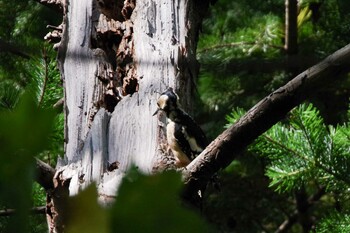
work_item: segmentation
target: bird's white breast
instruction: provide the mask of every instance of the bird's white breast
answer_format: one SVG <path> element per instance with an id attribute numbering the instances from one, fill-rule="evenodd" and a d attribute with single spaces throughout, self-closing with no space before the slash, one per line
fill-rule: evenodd
<path id="1" fill-rule="evenodd" d="M 190 163 L 190 159 L 188 157 L 182 150 L 177 142 L 177 140 L 174 135 L 175 135 L 175 122 L 169 120 L 169 122 L 167 125 L 167 139 L 168 145 L 176 158 L 177 164 L 180 167 L 185 166 Z"/>

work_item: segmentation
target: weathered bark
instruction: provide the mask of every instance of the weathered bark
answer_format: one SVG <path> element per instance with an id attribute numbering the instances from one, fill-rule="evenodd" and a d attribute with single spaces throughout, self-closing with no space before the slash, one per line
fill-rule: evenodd
<path id="1" fill-rule="evenodd" d="M 230 164 L 244 149 L 260 135 L 267 130 L 273 125 L 284 118 L 289 111 L 324 86 L 335 80 L 337 77 L 341 77 L 340 72 L 349 71 L 350 48 L 349 44 L 331 55 L 321 62 L 298 75 L 298 76 L 266 97 L 252 108 L 239 120 L 215 139 L 198 157 L 189 164 L 184 172 L 184 178 L 187 184 L 183 195 L 190 201 L 197 191 L 205 185 L 214 173 Z"/>
<path id="2" fill-rule="evenodd" d="M 49 231 L 51 233 L 59 233 L 64 232 L 65 228 L 66 218 L 66 214 L 70 211 L 67 208 L 67 203 L 69 196 L 69 187 L 71 179 L 63 176 L 62 175 L 63 172 L 58 172 L 53 179 L 53 186 L 54 186 L 52 190 L 47 191 L 46 206 L 46 215 Z"/>
<path id="3" fill-rule="evenodd" d="M 69 189 L 70 179 L 62 179 L 62 172 L 56 173 L 56 170 L 49 165 L 38 159 L 36 159 L 36 181 L 45 189 L 46 193 L 46 207 L 35 208 L 31 211 L 34 213 L 45 213 L 46 215 L 49 231 L 50 233 L 57 232 L 63 232 L 64 230 L 65 215 L 64 214 L 66 210 L 66 202 L 69 196 Z M 15 210 L 11 210 L 9 213 L 11 214 L 15 212 Z M 7 212 L 2 213 L 6 214 Z M 0 213 L 1 216 L 1 210 Z"/>

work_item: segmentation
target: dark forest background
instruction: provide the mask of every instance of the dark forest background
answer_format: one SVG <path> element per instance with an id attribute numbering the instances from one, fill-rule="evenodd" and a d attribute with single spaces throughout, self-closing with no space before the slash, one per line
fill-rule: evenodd
<path id="1" fill-rule="evenodd" d="M 94 219 L 94 226 L 83 232 L 107 232 L 111 229 L 128 231 L 133 222 L 144 222 L 142 215 L 129 217 L 117 211 L 124 208 L 148 208 L 144 205 L 158 198 L 160 204 L 151 217 L 156 220 L 164 213 L 172 212 L 174 218 L 194 226 L 191 232 L 206 230 L 212 232 L 350 232 L 350 144 L 349 109 L 350 81 L 348 73 L 335 73 L 334 77 L 342 76 L 338 81 L 328 84 L 304 104 L 294 109 L 289 115 L 254 142 L 242 155 L 219 174 L 222 189 L 209 188 L 205 195 L 202 213 L 196 213 L 180 206 L 178 201 L 173 202 L 172 195 L 181 188 L 180 175 L 173 174 L 159 175 L 150 177 L 131 171 L 121 188 L 119 201 L 111 209 L 103 209 L 96 204 L 96 191 L 90 188 L 74 199 L 77 211 L 86 211 L 89 218 Z M 211 6 L 203 23 L 197 49 L 197 56 L 201 66 L 197 84 L 195 117 L 211 140 L 215 137 L 264 97 L 300 73 L 350 42 L 350 3 L 346 0 L 299 0 L 297 6 L 294 44 L 286 44 L 287 30 L 285 0 L 219 0 Z M 0 231 L 5 233 L 8 226 L 21 223 L 20 229 L 24 232 L 48 232 L 44 212 L 39 210 L 35 214 L 27 212 L 32 208 L 46 205 L 45 191 L 32 180 L 35 175 L 33 156 L 37 157 L 54 167 L 58 157 L 64 155 L 63 114 L 60 102 L 63 96 L 62 84 L 56 62 L 56 51 L 44 38 L 48 32 L 47 25 L 58 25 L 62 17 L 53 10 L 34 1 L 0 1 L 0 210 Z M 128 203 L 127 197 L 140 190 L 144 191 L 143 199 L 133 203 Z M 157 190 L 146 189 L 149 182 L 157 183 Z M 84 222 L 75 219 L 76 229 L 83 229 Z M 159 221 L 159 229 L 167 229 L 170 224 Z M 147 221 L 143 228 L 132 230 L 147 232 Z M 189 228 L 184 227 L 169 232 L 183 232 Z M 124 222 L 116 228 L 116 221 Z M 15 215 L 10 211 L 16 209 Z"/>

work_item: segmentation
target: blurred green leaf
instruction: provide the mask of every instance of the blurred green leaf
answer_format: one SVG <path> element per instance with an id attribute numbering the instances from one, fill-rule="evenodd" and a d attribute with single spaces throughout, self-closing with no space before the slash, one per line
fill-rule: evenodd
<path id="1" fill-rule="evenodd" d="M 67 213 L 67 233 L 97 233 L 106 233 L 111 232 L 108 230 L 109 224 L 109 219 L 107 214 L 107 210 L 100 206 L 97 202 L 97 192 L 95 184 L 91 184 L 89 187 L 79 193 L 77 196 L 71 197 L 68 203 L 69 209 L 69 213 Z"/>
<path id="2" fill-rule="evenodd" d="M 67 216 L 67 233 L 74 233 L 82 232 L 86 233 L 125 232 L 168 232 L 173 233 L 194 232 L 208 232 L 208 225 L 200 217 L 197 213 L 182 206 L 179 194 L 182 184 L 180 174 L 173 172 L 166 172 L 162 174 L 147 176 L 139 173 L 136 169 L 131 169 L 123 180 L 118 192 L 116 201 L 110 209 L 102 207 L 97 203 L 97 195 L 96 186 L 93 184 L 81 192 L 76 196 L 70 198 L 68 205 L 69 209 Z"/>
<path id="3" fill-rule="evenodd" d="M 47 110 L 39 109 L 36 104 L 31 95 L 25 94 L 21 99 L 17 108 L 13 111 L 4 111 L 0 113 L 0 139 L 2 144 L 7 146 L 3 150 L 4 155 L 12 153 L 19 153 L 20 155 L 31 156 L 35 155 L 47 147 L 48 141 L 47 135 L 52 131 L 52 121 L 55 114 L 52 110 Z"/>
<path id="4" fill-rule="evenodd" d="M 37 106 L 31 95 L 25 93 L 20 100 L 18 105 L 12 110 L 0 111 L 0 203 L 3 207 L 16 209 L 16 213 L 4 228 L 4 232 L 26 232 L 28 229 L 28 214 L 31 207 L 31 195 L 34 159 L 32 158 L 48 146 L 48 136 L 52 128 L 52 123 L 55 113 L 51 111 L 40 109 Z"/>
<path id="5" fill-rule="evenodd" d="M 138 232 L 165 232 L 169 233 L 198 232 L 208 232 L 208 225 L 200 218 L 198 214 L 182 206 L 179 194 L 182 184 L 180 174 L 173 172 L 166 172 L 162 174 L 147 176 L 137 173 L 134 171 L 125 178 L 120 188 L 116 202 L 112 210 L 112 217 L 111 221 L 112 227 L 112 232 L 129 232 L 133 233 Z"/>

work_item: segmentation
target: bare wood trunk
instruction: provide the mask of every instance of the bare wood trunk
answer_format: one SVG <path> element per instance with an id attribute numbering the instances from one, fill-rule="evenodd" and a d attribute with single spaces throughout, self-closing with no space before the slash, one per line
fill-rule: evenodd
<path id="1" fill-rule="evenodd" d="M 133 164 L 146 174 L 172 166 L 172 158 L 163 153 L 162 146 L 165 142 L 165 116 L 153 117 L 152 113 L 157 109 L 156 101 L 162 91 L 170 86 L 176 89 L 182 98 L 183 105 L 187 108 L 191 106 L 191 96 L 194 80 L 198 72 L 198 64 L 195 57 L 196 46 L 201 18 L 200 14 L 208 7 L 208 3 L 197 1 L 179 1 L 131 0 L 127 1 L 95 0 L 68 0 L 62 2 L 64 16 L 61 42 L 57 45 L 59 66 L 64 85 L 65 103 L 65 156 L 58 163 L 54 182 L 64 184 L 58 187 L 68 187 L 69 196 L 74 195 L 95 181 L 98 188 L 99 201 L 103 204 L 107 204 L 114 199 L 118 187 L 124 174 Z M 51 222 L 51 232 L 64 232 L 63 220 L 65 216 L 55 217 Z M 51 205 L 57 210 L 57 214 L 63 214 L 60 201 Z"/>

